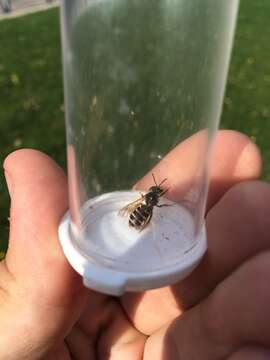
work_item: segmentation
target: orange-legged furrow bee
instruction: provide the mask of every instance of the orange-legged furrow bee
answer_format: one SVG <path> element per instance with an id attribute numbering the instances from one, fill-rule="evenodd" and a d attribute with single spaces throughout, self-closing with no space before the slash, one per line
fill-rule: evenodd
<path id="1" fill-rule="evenodd" d="M 167 204 L 163 204 L 159 205 L 159 198 L 165 194 L 169 189 L 164 189 L 160 186 L 167 180 L 166 178 L 159 183 L 161 184 L 157 184 L 153 173 L 152 175 L 155 185 L 156 186 L 151 186 L 146 194 L 141 194 L 141 197 L 133 202 L 130 203 L 121 209 L 118 213 L 122 216 L 129 216 L 129 226 L 133 227 L 139 231 L 142 231 L 149 223 L 151 219 L 153 214 L 153 210 L 154 206 L 160 207 L 167 206 L 171 206 Z"/>

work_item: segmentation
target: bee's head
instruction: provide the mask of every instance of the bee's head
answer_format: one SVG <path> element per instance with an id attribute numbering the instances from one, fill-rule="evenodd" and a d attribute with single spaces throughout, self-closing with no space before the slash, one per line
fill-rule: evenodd
<path id="1" fill-rule="evenodd" d="M 149 191 L 154 193 L 158 195 L 160 195 L 165 191 L 159 186 L 153 186 L 149 188 Z"/>
<path id="2" fill-rule="evenodd" d="M 154 179 L 155 186 L 153 186 L 149 188 L 149 192 L 151 192 L 157 196 L 159 197 L 160 196 L 164 195 L 168 190 L 169 189 L 164 190 L 161 186 L 167 179 L 168 178 L 163 179 L 158 185 L 157 183 L 154 175 L 152 172 L 153 181 Z"/>

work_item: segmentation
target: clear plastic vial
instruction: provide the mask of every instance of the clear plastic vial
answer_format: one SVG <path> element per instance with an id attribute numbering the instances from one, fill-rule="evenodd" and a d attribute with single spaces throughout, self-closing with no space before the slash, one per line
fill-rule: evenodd
<path id="1" fill-rule="evenodd" d="M 206 236 L 204 224 L 204 215 L 208 184 L 208 166 L 212 140 L 218 126 L 221 110 L 238 6 L 238 0 L 62 0 L 62 36 L 64 67 L 68 169 L 70 209 L 59 226 L 60 240 L 66 255 L 71 264 L 82 276 L 86 286 L 110 294 L 119 295 L 126 291 L 138 291 L 167 285 L 180 280 L 191 272 L 198 263 L 206 250 Z"/>

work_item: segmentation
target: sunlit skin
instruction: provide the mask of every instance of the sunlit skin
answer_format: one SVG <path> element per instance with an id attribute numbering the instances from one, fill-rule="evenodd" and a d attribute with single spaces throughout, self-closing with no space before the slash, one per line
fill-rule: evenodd
<path id="1" fill-rule="evenodd" d="M 4 165 L 11 201 L 9 249 L 5 260 L 0 263 L 0 359 L 11 360 L 59 359 L 162 360 L 224 359 L 235 360 L 270 359 L 270 253 L 269 248 L 270 220 L 270 185 L 256 180 L 261 173 L 261 158 L 256 146 L 244 135 L 230 131 L 220 131 L 216 139 L 212 161 L 211 180 L 206 219 L 209 249 L 199 267 L 184 281 L 171 287 L 134 294 L 130 293 L 118 299 L 94 292 L 83 287 L 81 279 L 68 264 L 60 247 L 57 232 L 59 222 L 67 208 L 67 179 L 63 171 L 46 155 L 34 150 L 19 150 L 9 156 Z M 152 171 L 159 180 L 168 177 L 168 197 L 177 200 L 194 180 L 194 160 L 198 155 L 198 144 L 203 139 L 200 132 L 179 145 L 142 179 L 136 185 L 136 189 L 148 189 L 152 184 Z"/>

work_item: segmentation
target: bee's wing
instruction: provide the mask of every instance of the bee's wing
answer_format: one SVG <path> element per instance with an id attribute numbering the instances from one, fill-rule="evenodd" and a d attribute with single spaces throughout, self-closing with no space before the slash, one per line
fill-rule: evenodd
<path id="1" fill-rule="evenodd" d="M 124 216 L 126 216 L 130 214 L 141 204 L 145 197 L 145 196 L 141 194 L 141 198 L 138 199 L 130 203 L 121 209 L 119 211 L 119 215 Z"/>

